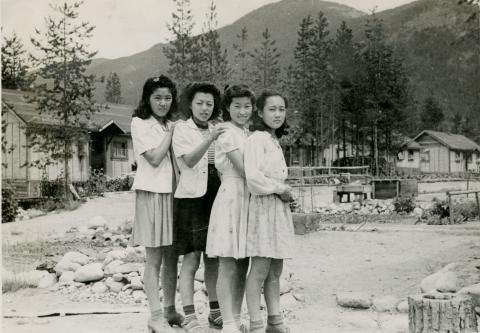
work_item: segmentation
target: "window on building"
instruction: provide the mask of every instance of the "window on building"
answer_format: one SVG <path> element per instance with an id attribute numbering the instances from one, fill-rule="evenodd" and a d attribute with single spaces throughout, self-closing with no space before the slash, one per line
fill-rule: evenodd
<path id="1" fill-rule="evenodd" d="M 473 154 L 471 153 L 467 155 L 467 163 L 469 164 L 473 163 Z"/>
<path id="2" fill-rule="evenodd" d="M 421 157 L 421 161 L 424 162 L 429 162 L 430 160 L 430 154 L 429 150 L 425 150 L 427 151 L 422 152 Z"/>
<path id="3" fill-rule="evenodd" d="M 455 152 L 455 160 L 458 164 L 461 160 L 461 153 L 459 152 Z"/>
<path id="4" fill-rule="evenodd" d="M 111 149 L 112 153 L 111 155 L 112 159 L 128 159 L 128 155 L 127 142 L 125 141 L 114 141 L 112 144 Z"/>
<path id="5" fill-rule="evenodd" d="M 408 150 L 408 161 L 413 161 L 414 159 L 414 151 L 412 150 Z"/>
<path id="6" fill-rule="evenodd" d="M 400 151 L 398 154 L 398 160 L 404 160 L 404 151 Z"/>

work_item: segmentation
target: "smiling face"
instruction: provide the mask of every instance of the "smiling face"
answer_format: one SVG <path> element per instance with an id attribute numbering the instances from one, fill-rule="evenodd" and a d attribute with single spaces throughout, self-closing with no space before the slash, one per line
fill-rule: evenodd
<path id="1" fill-rule="evenodd" d="M 280 128 L 285 121 L 286 117 L 286 113 L 285 100 L 280 96 L 271 96 L 266 99 L 263 110 L 259 110 L 259 115 L 267 126 L 274 130 Z"/>
<path id="2" fill-rule="evenodd" d="M 209 93 L 197 92 L 194 96 L 192 100 L 191 107 L 193 117 L 198 121 L 202 123 L 207 122 L 210 118 L 213 112 L 214 108 L 214 99 L 213 95 Z"/>
<path id="3" fill-rule="evenodd" d="M 231 118 L 231 122 L 243 128 L 248 122 L 251 116 L 253 107 L 250 97 L 234 97 L 228 109 Z"/>
<path id="4" fill-rule="evenodd" d="M 165 87 L 161 87 L 154 90 L 149 99 L 151 109 L 154 115 L 158 117 L 165 117 L 168 113 L 171 107 L 173 99 L 170 89 Z"/>

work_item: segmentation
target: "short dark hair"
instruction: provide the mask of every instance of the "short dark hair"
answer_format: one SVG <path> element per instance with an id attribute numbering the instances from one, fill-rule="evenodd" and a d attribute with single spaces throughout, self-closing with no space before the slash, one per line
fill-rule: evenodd
<path id="1" fill-rule="evenodd" d="M 226 86 L 225 89 L 223 98 L 222 103 L 222 118 L 225 122 L 231 120 L 230 114 L 228 110 L 234 98 L 245 97 L 250 98 L 252 105 L 252 109 L 255 105 L 256 99 L 254 94 L 247 85 L 240 85 Z"/>
<path id="2" fill-rule="evenodd" d="M 161 88 L 168 88 L 172 96 L 172 102 L 169 110 L 165 118 L 171 120 L 174 112 L 175 113 L 177 109 L 177 91 L 175 83 L 171 79 L 164 75 L 160 75 L 160 76 L 148 78 L 145 82 L 143 88 L 142 95 L 137 108 L 134 110 L 133 117 L 137 117 L 142 119 L 146 119 L 150 117 L 153 112 L 150 105 L 150 97 L 156 89 Z"/>
<path id="3" fill-rule="evenodd" d="M 221 95 L 219 90 L 214 84 L 207 82 L 193 82 L 195 83 L 188 84 L 183 90 L 180 97 L 180 107 L 183 114 L 187 119 L 193 116 L 192 115 L 191 104 L 194 98 L 196 93 L 202 93 L 211 94 L 214 99 L 214 105 L 212 114 L 209 119 L 214 119 L 219 117 L 220 113 Z"/>
<path id="4" fill-rule="evenodd" d="M 252 131 L 268 131 L 269 127 L 265 124 L 262 118 L 260 117 L 258 112 L 261 110 L 263 113 L 263 109 L 265 106 L 267 98 L 274 96 L 278 96 L 282 98 L 285 103 L 285 107 L 288 108 L 288 101 L 286 97 L 280 93 L 276 91 L 270 90 L 266 90 L 261 93 L 256 102 L 256 109 L 253 116 L 253 124 L 251 128 Z M 288 134 L 288 129 L 289 127 L 287 123 L 286 118 L 284 122 L 278 129 L 275 130 L 276 137 L 280 138 L 283 136 Z"/>

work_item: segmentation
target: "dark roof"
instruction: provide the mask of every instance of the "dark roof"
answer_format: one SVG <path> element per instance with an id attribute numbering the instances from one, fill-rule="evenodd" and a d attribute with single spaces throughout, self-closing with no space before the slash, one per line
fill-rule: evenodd
<path id="1" fill-rule="evenodd" d="M 109 104 L 102 105 L 98 105 L 100 110 L 92 115 L 92 119 L 89 121 L 90 129 L 96 131 L 111 125 L 115 124 L 125 133 L 130 133 L 130 126 L 133 107 L 129 105 L 115 104 Z M 30 103 L 25 99 L 25 95 L 32 94 L 31 92 L 28 93 L 20 91 L 6 89 L 2 89 L 2 99 L 13 106 L 13 110 L 21 119 L 27 123 L 54 124 L 58 122 L 44 114 L 39 114 L 34 105 Z"/>
<path id="2" fill-rule="evenodd" d="M 421 150 L 422 148 L 422 146 L 417 142 L 411 139 L 410 140 L 405 142 L 401 147 L 402 148 L 404 148 L 414 150 Z"/>
<path id="3" fill-rule="evenodd" d="M 415 141 L 423 135 L 427 134 L 439 142 L 453 150 L 468 151 L 480 151 L 480 147 L 477 143 L 470 139 L 462 135 L 443 132 L 434 131 L 430 130 L 424 130 L 414 138 Z"/>

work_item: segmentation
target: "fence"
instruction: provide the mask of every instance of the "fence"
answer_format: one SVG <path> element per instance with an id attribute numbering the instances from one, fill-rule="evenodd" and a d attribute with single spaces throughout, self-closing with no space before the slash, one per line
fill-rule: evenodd
<path id="1" fill-rule="evenodd" d="M 364 183 L 371 177 L 369 173 L 369 166 L 352 166 L 348 167 L 289 167 L 288 170 L 289 175 L 287 181 L 289 185 L 293 188 L 293 195 L 303 212 L 313 211 L 320 202 L 333 202 L 333 196 L 331 186 L 337 185 L 341 183 L 348 183 L 353 180 L 357 179 Z"/>

